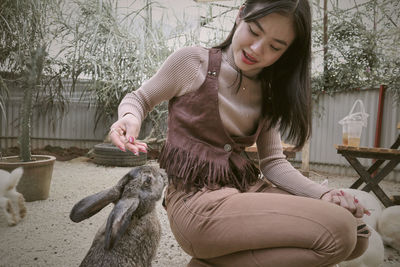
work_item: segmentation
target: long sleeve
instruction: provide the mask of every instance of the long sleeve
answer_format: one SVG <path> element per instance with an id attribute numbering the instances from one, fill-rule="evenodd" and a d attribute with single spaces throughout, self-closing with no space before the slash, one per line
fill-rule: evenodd
<path id="1" fill-rule="evenodd" d="M 209 54 L 209 49 L 202 47 L 187 47 L 179 50 L 170 55 L 155 75 L 141 86 L 138 90 L 128 93 L 120 103 L 118 111 L 119 119 L 128 113 L 132 113 L 141 122 L 152 109 L 156 105 L 171 98 L 181 96 L 199 89 L 205 80 L 207 74 Z M 218 102 L 221 119 L 227 132 L 233 136 L 242 136 L 251 134 L 257 126 L 261 110 L 262 97 L 261 96 L 261 82 L 250 80 L 245 77 L 243 79 L 243 88 L 236 93 L 237 89 L 238 74 L 233 59 L 232 51 L 229 49 L 223 52 L 223 56 L 220 73 L 218 79 Z"/>
<path id="2" fill-rule="evenodd" d="M 130 113 L 137 117 L 141 122 L 153 108 L 156 105 L 175 96 L 179 96 L 195 89 L 200 85 L 205 78 L 205 71 L 203 70 L 206 66 L 203 55 L 207 56 L 208 52 L 205 48 L 197 47 L 187 47 L 179 50 L 170 55 L 155 75 L 147 81 L 137 90 L 127 94 L 121 102 L 119 106 L 118 113 L 119 118 L 123 117 L 125 114 Z"/>
<path id="3" fill-rule="evenodd" d="M 311 180 L 304 176 L 287 161 L 282 148 L 280 133 L 276 128 L 267 129 L 268 123 L 265 123 L 266 125 L 260 134 L 257 142 L 257 146 L 260 162 L 260 168 L 263 174 L 267 179 L 278 187 L 283 189 L 295 195 L 310 197 L 315 198 L 320 198 L 325 193 L 329 191 L 329 189 Z"/>

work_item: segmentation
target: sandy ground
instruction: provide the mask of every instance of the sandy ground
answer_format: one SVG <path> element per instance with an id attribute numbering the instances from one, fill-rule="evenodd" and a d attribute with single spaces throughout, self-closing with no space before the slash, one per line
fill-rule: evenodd
<path id="1" fill-rule="evenodd" d="M 94 216 L 80 223 L 73 223 L 69 218 L 69 213 L 73 205 L 82 198 L 114 185 L 131 168 L 97 166 L 83 157 L 64 162 L 57 161 L 54 170 L 49 199 L 45 200 L 26 203 L 28 214 L 17 226 L 11 227 L 7 226 L 4 215 L 0 212 L 0 266 L 8 267 L 21 266 L 78 266 L 89 248 L 96 232 L 106 219 L 111 209 L 110 205 Z M 191 258 L 184 253 L 175 240 L 170 230 L 166 214 L 159 201 L 157 208 L 163 231 L 161 242 L 156 257 L 153 262 L 153 267 L 184 267 Z M 347 187 L 354 181 L 355 177 L 342 177 L 328 176 L 312 172 L 310 178 L 320 182 L 328 177 L 330 187 Z M 400 266 L 400 254 L 390 248 L 385 248 L 385 262 L 383 266 Z M 388 194 L 400 194 L 400 184 L 385 181 L 380 184 Z"/>

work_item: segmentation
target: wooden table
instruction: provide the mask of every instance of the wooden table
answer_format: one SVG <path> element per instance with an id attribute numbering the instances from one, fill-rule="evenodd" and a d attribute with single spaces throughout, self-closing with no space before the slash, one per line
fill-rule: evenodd
<path id="1" fill-rule="evenodd" d="M 246 156 L 253 161 L 256 166 L 259 167 L 259 162 L 257 148 L 256 144 L 251 145 L 253 146 L 247 147 L 245 148 Z M 294 148 L 296 146 L 288 144 L 282 142 L 282 144 L 283 152 L 287 158 L 295 158 L 296 154 L 296 152 Z"/>
<path id="2" fill-rule="evenodd" d="M 296 154 L 296 152 L 294 148 L 296 146 L 288 144 L 282 142 L 283 153 L 285 154 L 287 158 L 295 158 Z M 248 153 L 257 153 L 257 148 L 256 144 L 251 145 L 253 146 L 247 147 L 246 146 L 245 151 Z"/>
<path id="3" fill-rule="evenodd" d="M 393 201 L 391 200 L 379 186 L 379 182 L 383 180 L 397 165 L 400 161 L 400 150 L 398 148 L 400 144 L 400 134 L 397 139 L 390 149 L 381 148 L 356 147 L 336 145 L 337 153 L 342 155 L 356 171 L 361 176 L 358 180 L 352 184 L 350 188 L 357 189 L 364 183 L 366 184 L 361 190 L 368 192 L 372 190 L 381 202 L 387 207 L 394 205 Z M 367 169 L 360 163 L 359 158 L 376 159 L 376 161 Z M 387 162 L 383 168 L 379 170 L 377 169 L 385 162 Z"/>

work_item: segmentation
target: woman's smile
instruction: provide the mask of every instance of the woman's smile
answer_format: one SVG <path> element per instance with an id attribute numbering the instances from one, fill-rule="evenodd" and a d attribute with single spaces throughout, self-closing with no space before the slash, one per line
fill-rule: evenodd
<path id="1" fill-rule="evenodd" d="M 253 57 L 248 54 L 243 50 L 242 51 L 242 60 L 245 64 L 252 65 L 257 63 L 258 61 Z"/>
<path id="2" fill-rule="evenodd" d="M 276 13 L 273 13 L 253 21 L 245 21 L 239 17 L 237 19 L 237 28 L 232 39 L 232 48 L 234 60 L 236 65 L 242 72 L 248 76 L 253 76 L 258 74 L 262 69 L 271 65 L 279 59 L 288 48 L 295 38 L 295 31 L 293 25 L 293 19 L 291 16 L 287 16 Z"/>

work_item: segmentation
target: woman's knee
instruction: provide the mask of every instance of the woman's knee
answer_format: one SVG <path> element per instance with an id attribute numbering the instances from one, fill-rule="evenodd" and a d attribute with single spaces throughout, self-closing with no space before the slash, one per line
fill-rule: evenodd
<path id="1" fill-rule="evenodd" d="M 368 248 L 369 242 L 369 238 L 365 237 L 359 237 L 358 236 L 356 245 L 352 252 L 346 259 L 346 261 L 347 261 L 360 257 Z"/>
<path id="2" fill-rule="evenodd" d="M 357 222 L 355 217 L 348 211 L 343 208 L 336 206 L 335 208 L 337 209 L 334 214 L 334 218 L 331 218 L 326 226 L 332 238 L 331 242 L 333 242 L 331 248 L 333 248 L 332 253 L 333 251 L 333 257 L 339 260 L 345 260 L 351 255 L 355 248 L 357 243 Z"/>
<path id="3" fill-rule="evenodd" d="M 358 257 L 362 255 L 368 248 L 369 243 L 369 239 L 371 235 L 371 230 L 362 219 L 357 219 L 357 243 L 354 249 L 350 255 L 346 260 L 350 260 Z"/>

